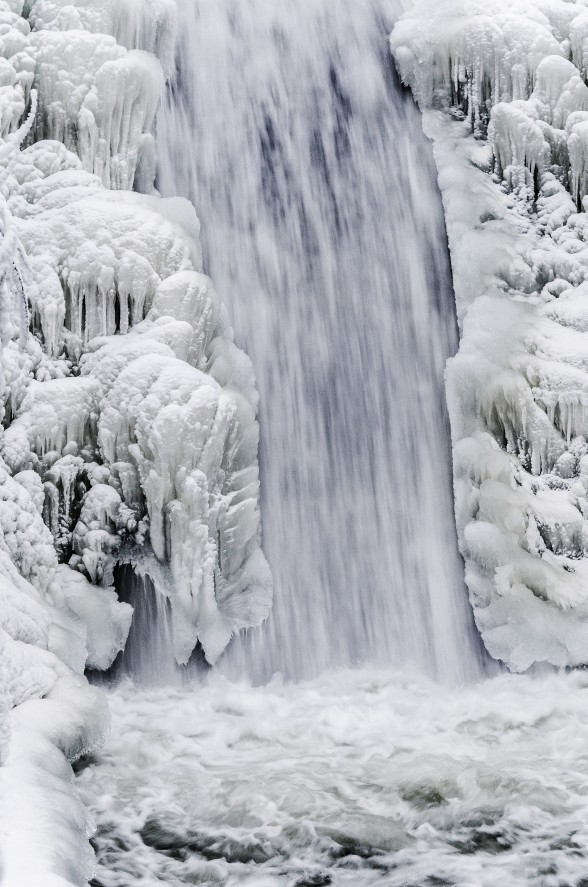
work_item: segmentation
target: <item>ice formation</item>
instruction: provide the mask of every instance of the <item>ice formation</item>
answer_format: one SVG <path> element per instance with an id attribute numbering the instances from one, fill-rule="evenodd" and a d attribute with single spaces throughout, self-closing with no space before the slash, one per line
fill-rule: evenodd
<path id="1" fill-rule="evenodd" d="M 271 579 L 259 545 L 257 396 L 249 360 L 237 347 L 211 282 L 202 272 L 198 221 L 188 201 L 158 198 L 153 186 L 155 160 L 152 126 L 164 79 L 173 61 L 175 6 L 171 0 L 77 0 L 0 1 L 0 333 L 2 344 L 0 467 L 0 870 L 5 886 L 85 884 L 91 872 L 90 825 L 74 790 L 68 762 L 100 745 L 108 722 L 105 701 L 84 677 L 84 668 L 107 669 L 125 645 L 133 608 L 118 601 L 112 582 L 116 562 L 152 564 L 158 592 L 171 601 L 175 660 L 185 663 L 198 642 L 211 663 L 219 656 L 233 633 L 264 620 L 271 601 Z"/>
<path id="2" fill-rule="evenodd" d="M 555 0 L 491 0 L 445 0 L 439 3 L 421 0 L 396 24 L 391 43 L 401 77 L 412 89 L 424 111 L 425 129 L 433 140 L 446 216 L 461 334 L 459 354 L 448 364 L 447 385 L 453 438 L 456 511 L 461 550 L 466 562 L 466 577 L 478 627 L 490 652 L 518 672 L 544 661 L 560 666 L 583 665 L 588 659 L 588 315 L 584 303 L 588 289 L 588 86 L 588 11 L 584 3 Z"/>

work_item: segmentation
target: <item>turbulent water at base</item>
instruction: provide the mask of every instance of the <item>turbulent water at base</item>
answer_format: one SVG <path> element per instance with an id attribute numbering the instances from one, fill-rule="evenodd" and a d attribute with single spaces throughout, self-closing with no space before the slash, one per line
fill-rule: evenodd
<path id="1" fill-rule="evenodd" d="M 96 818 L 99 867 L 92 887 L 178 887 L 189 884 L 205 887 L 537 887 L 588 887 L 588 678 L 585 672 L 544 678 L 505 676 L 457 690 L 394 673 L 350 669 L 323 675 L 315 681 L 251 688 L 212 674 L 203 686 L 190 693 L 168 688 L 141 692 L 130 684 L 111 695 L 112 735 L 98 759 L 85 760 L 77 785 Z"/>
<path id="2" fill-rule="evenodd" d="M 203 223 L 206 268 L 228 308 L 239 341 L 253 360 L 261 401 L 261 467 L 264 546 L 275 580 L 275 608 L 268 625 L 233 644 L 222 666 L 228 675 L 244 672 L 263 682 L 276 671 L 298 680 L 330 667 L 366 662 L 415 668 L 444 678 L 463 679 L 479 672 L 453 522 L 448 431 L 443 392 L 443 368 L 457 341 L 443 218 L 430 148 L 423 136 L 418 111 L 395 78 L 386 39 L 401 5 L 391 0 L 348 3 L 343 0 L 180 0 L 180 44 L 177 74 L 159 118 L 160 191 L 192 198 Z"/>

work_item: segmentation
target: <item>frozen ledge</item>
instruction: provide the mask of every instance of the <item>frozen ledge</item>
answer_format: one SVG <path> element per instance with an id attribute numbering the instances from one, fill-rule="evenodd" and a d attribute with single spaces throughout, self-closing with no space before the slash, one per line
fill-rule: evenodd
<path id="1" fill-rule="evenodd" d="M 588 12 L 585 4 L 555 0 L 417 1 L 396 26 L 390 42 L 402 80 L 410 86 L 424 113 L 424 129 L 433 141 L 446 217 L 461 338 L 458 355 L 448 363 L 446 380 L 453 441 L 455 503 L 459 542 L 466 566 L 466 579 L 478 628 L 490 653 L 518 672 L 545 662 L 562 668 L 588 663 L 588 215 L 584 210 L 588 184 Z"/>

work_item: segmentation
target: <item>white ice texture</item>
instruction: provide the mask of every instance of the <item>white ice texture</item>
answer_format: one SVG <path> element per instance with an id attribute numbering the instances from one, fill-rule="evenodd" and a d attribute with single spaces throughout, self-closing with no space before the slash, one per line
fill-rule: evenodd
<path id="1" fill-rule="evenodd" d="M 458 532 L 476 622 L 491 654 L 519 672 L 544 661 L 563 668 L 588 662 L 588 312 L 588 218 L 585 201 L 588 190 L 588 4 L 558 0 L 447 0 L 433 3 L 422 0 L 395 27 L 391 44 L 402 79 L 411 87 L 425 113 L 425 129 L 433 139 L 445 209 L 461 335 L 459 354 L 448 365 L 447 382 L 454 451 L 454 477 Z"/>
<path id="2" fill-rule="evenodd" d="M 5 887 L 84 885 L 91 875 L 90 822 L 76 795 L 68 762 L 100 745 L 109 722 L 101 692 L 87 685 L 84 668 L 107 669 L 126 642 L 133 609 L 118 600 L 111 581 L 116 562 L 137 557 L 157 563 L 158 591 L 171 600 L 174 653 L 179 664 L 186 662 L 199 642 L 209 663 L 216 661 L 234 632 L 263 622 L 271 602 L 271 577 L 260 547 L 257 398 L 250 361 L 233 343 L 233 334 L 210 280 L 202 273 L 198 221 L 191 205 L 181 199 L 160 199 L 154 189 L 155 154 L 152 127 L 175 41 L 175 4 L 169 0 L 0 1 L 0 335 L 2 346 L 0 468 L 0 876 Z"/>

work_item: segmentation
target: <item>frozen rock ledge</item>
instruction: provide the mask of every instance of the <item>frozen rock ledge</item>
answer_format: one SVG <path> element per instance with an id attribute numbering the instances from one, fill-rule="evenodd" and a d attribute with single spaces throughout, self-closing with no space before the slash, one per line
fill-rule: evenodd
<path id="1" fill-rule="evenodd" d="M 397 24 L 390 40 L 399 72 L 423 108 L 425 130 L 433 140 L 446 216 L 461 337 L 460 351 L 447 367 L 447 388 L 453 439 L 456 516 L 468 587 L 477 624 L 489 652 L 517 672 L 545 662 L 562 667 L 588 664 L 588 208 L 588 10 L 585 3 L 556 0 L 418 0 Z"/>
<path id="2" fill-rule="evenodd" d="M 0 463 L 0 876 L 5 887 L 84 885 L 91 874 L 90 825 L 74 791 L 69 762 L 99 746 L 108 722 L 105 700 L 84 678 L 84 668 L 107 669 L 125 643 L 133 615 L 130 605 L 119 602 L 110 584 L 116 562 L 152 559 L 160 591 L 171 601 L 174 652 L 178 663 L 185 663 L 198 643 L 210 663 L 217 659 L 235 632 L 264 621 L 271 603 L 271 577 L 260 547 L 257 398 L 250 360 L 234 345 L 232 331 L 210 281 L 202 272 L 197 216 L 186 200 L 160 199 L 154 190 L 155 154 L 152 130 L 165 77 L 173 62 L 175 6 L 172 0 L 0 0 L 0 337 L 2 346 Z"/>

